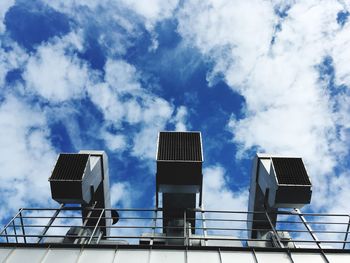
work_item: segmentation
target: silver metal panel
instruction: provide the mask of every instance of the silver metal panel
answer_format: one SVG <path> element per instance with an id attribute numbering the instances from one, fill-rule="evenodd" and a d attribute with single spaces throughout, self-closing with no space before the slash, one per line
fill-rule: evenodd
<path id="1" fill-rule="evenodd" d="M 257 261 L 260 263 L 269 263 L 273 262 L 284 263 L 290 263 L 292 262 L 289 257 L 287 253 L 279 252 L 256 252 Z M 312 262 L 314 261 L 310 261 L 308 263 Z M 300 261 L 296 261 L 294 262 L 298 262 Z M 294 257 L 293 258 L 294 260 Z"/>
<path id="2" fill-rule="evenodd" d="M 107 154 L 103 151 L 89 150 L 82 150 L 78 152 L 81 153 L 90 154 L 90 158 L 95 157 L 93 160 L 92 158 L 92 163 L 96 164 L 96 162 L 99 162 L 101 158 L 99 157 L 102 157 L 102 170 L 103 186 L 104 192 L 103 190 L 104 198 L 104 208 L 109 209 L 111 208 L 110 194 L 109 173 L 108 158 Z M 112 211 L 109 210 L 105 211 L 105 220 L 106 226 L 110 226 L 112 225 L 111 212 Z M 106 234 L 109 235 L 110 231 L 110 227 L 106 229 Z"/>
<path id="3" fill-rule="evenodd" d="M 185 263 L 185 253 L 184 251 L 176 250 L 152 250 L 151 253 L 150 259 L 150 263 L 164 263 L 162 262 L 171 263 Z"/>
<path id="4" fill-rule="evenodd" d="M 242 243 L 241 241 L 233 240 L 220 240 L 220 238 L 225 238 L 228 236 L 211 235 L 208 237 L 213 238 L 213 239 L 211 239 L 207 240 L 207 246 L 211 246 L 226 247 L 243 247 Z M 238 238 L 236 237 L 231 237 L 234 238 Z M 214 239 L 215 238 L 219 238 L 218 239 Z"/>
<path id="5" fill-rule="evenodd" d="M 32 263 L 41 262 L 48 250 L 49 249 L 37 248 L 17 248 L 10 254 L 11 255 L 7 258 L 6 263 L 17 263 L 30 262 Z"/>
<path id="6" fill-rule="evenodd" d="M 81 254 L 79 259 L 78 263 L 100 263 L 98 262 L 105 263 L 112 263 L 114 260 L 115 254 L 115 250 L 113 249 L 106 249 L 100 248 L 102 249 L 84 249 Z"/>
<path id="7" fill-rule="evenodd" d="M 246 251 L 238 252 L 234 251 L 232 252 L 223 251 L 221 254 L 222 263 L 231 263 L 235 262 L 244 263 L 255 263 L 255 260 L 253 255 L 252 252 L 244 252 Z"/>
<path id="8" fill-rule="evenodd" d="M 334 253 L 330 253 L 325 255 L 327 256 L 327 257 L 330 262 L 341 263 L 349 263 L 350 261 L 350 254 Z"/>
<path id="9" fill-rule="evenodd" d="M 220 257 L 218 252 L 216 251 L 188 251 L 187 253 L 188 259 L 188 263 L 197 263 L 201 262 L 216 263 L 220 263 Z"/>
<path id="10" fill-rule="evenodd" d="M 149 255 L 150 251 L 148 250 L 140 250 L 126 249 L 124 250 L 117 250 L 115 258 L 113 262 L 116 263 L 148 263 L 149 261 Z"/>
<path id="11" fill-rule="evenodd" d="M 323 263 L 327 262 L 325 261 L 320 253 L 292 253 L 292 257 L 294 261 L 294 262 L 299 263 Z M 335 261 L 334 262 L 335 262 L 338 263 L 339 262 Z M 329 262 L 333 262 L 333 261 L 331 261 Z"/>
<path id="12" fill-rule="evenodd" d="M 0 262 L 4 262 L 4 261 L 9 254 L 12 250 L 11 248 L 0 248 Z"/>
<path id="13" fill-rule="evenodd" d="M 50 249 L 44 258 L 43 262 L 48 263 L 61 263 L 63 259 L 65 263 L 76 263 L 80 253 L 80 249 L 69 249 L 53 248 L 55 249 Z"/>

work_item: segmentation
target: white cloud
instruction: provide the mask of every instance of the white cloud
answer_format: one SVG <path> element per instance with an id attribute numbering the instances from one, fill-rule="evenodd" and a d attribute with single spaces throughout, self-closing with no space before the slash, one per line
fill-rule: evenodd
<path id="1" fill-rule="evenodd" d="M 42 1 L 59 12 L 66 14 L 70 20 L 74 21 L 75 28 L 81 29 L 83 36 L 88 40 L 84 48 L 88 48 L 92 33 L 94 35 L 94 39 L 99 45 L 104 54 L 112 57 L 126 53 L 128 47 L 134 44 L 131 41 L 141 34 L 140 27 L 140 16 L 133 14 L 120 1 L 108 0 L 96 1 L 92 0 L 74 1 L 57 0 L 57 1 L 44 0 Z"/>
<path id="2" fill-rule="evenodd" d="M 0 3 L 0 34 L 6 31 L 6 27 L 4 23 L 4 19 L 7 12 L 15 3 L 15 0 L 2 0 Z"/>
<path id="3" fill-rule="evenodd" d="M 61 39 L 55 39 L 50 43 L 39 46 L 35 55 L 29 58 L 23 76 L 26 83 L 26 90 L 30 93 L 34 92 L 50 102 L 57 103 L 82 98 L 86 94 L 102 113 L 105 123 L 101 128 L 99 134 L 110 150 L 121 152 L 129 148 L 136 157 L 145 158 L 153 158 L 157 132 L 164 129 L 166 123 L 170 122 L 174 111 L 173 106 L 165 100 L 149 91 L 141 85 L 141 73 L 133 66 L 125 61 L 108 59 L 105 65 L 105 73 L 102 80 L 99 76 L 100 72 L 94 71 L 74 55 L 74 51 L 82 48 L 81 36 L 72 33 Z M 131 147 L 126 142 L 126 138 L 122 134 L 124 123 L 135 127 Z M 180 108 L 174 122 L 178 126 L 184 128 L 184 109 Z M 109 124 L 117 129 L 117 133 L 111 133 L 106 130 Z"/>
<path id="4" fill-rule="evenodd" d="M 104 115 L 104 119 L 108 122 L 113 122 L 118 125 L 125 114 L 125 111 L 121 104 L 117 95 L 113 89 L 106 83 L 99 83 L 95 85 L 88 86 L 88 94 L 92 101 L 96 106 Z"/>
<path id="5" fill-rule="evenodd" d="M 118 182 L 119 183 L 114 183 L 112 184 L 110 189 L 111 197 L 111 207 L 117 207 L 130 208 L 131 206 L 132 200 L 131 195 L 131 191 L 130 187 L 128 183 L 124 183 Z"/>
<path id="6" fill-rule="evenodd" d="M 65 39 L 61 39 L 54 43 L 45 44 L 38 47 L 36 54 L 30 57 L 26 66 L 23 77 L 26 82 L 27 88 L 31 89 L 44 98 L 52 102 L 59 102 L 79 98 L 83 96 L 85 87 L 89 79 L 88 68 L 84 63 L 73 54 L 67 54 L 70 43 Z M 76 38 L 72 39 L 76 42 Z"/>
<path id="7" fill-rule="evenodd" d="M 166 124 L 171 118 L 174 108 L 167 101 L 159 97 L 149 97 L 145 97 L 141 127 L 141 129 L 134 135 L 133 140 L 133 145 L 132 154 L 142 159 L 154 159 L 156 151 L 156 142 L 158 133 L 160 130 L 164 130 Z"/>
<path id="8" fill-rule="evenodd" d="M 150 92 L 144 87 L 142 87 L 140 82 L 141 74 L 137 71 L 135 67 L 122 60 L 107 60 L 105 67 L 105 73 L 104 81 L 100 82 L 95 85 L 89 86 L 88 93 L 91 99 L 104 115 L 105 121 L 121 130 L 124 122 L 134 126 L 136 129 L 132 136 L 130 136 L 133 143 L 131 149 L 134 156 L 141 158 L 153 158 L 155 153 L 155 144 L 158 131 L 164 129 L 165 125 L 171 118 L 174 110 L 172 105 L 165 100 Z M 107 134 L 106 142 L 110 141 L 113 135 Z M 125 143 L 118 145 L 126 147 Z M 118 150 L 123 150 L 121 146 Z M 121 142 L 119 137 L 118 142 Z"/>
<path id="9" fill-rule="evenodd" d="M 0 143 L 1 147 L 0 152 L 0 181 L 1 179 L 0 191 L 2 194 L 1 202 L 0 218 L 6 217 L 10 215 L 19 208 L 33 203 L 40 204 L 48 204 L 50 197 L 49 185 L 47 179 L 54 163 L 56 156 L 49 139 L 49 132 L 47 129 L 45 115 L 38 109 L 29 106 L 14 97 L 10 95 L 0 104 Z"/>
<path id="10" fill-rule="evenodd" d="M 93 25 L 98 42 L 103 48 L 105 52 L 112 56 L 116 55 L 125 54 L 127 49 L 132 43 L 131 38 L 143 34 L 141 27 L 143 27 L 150 33 L 151 43 L 148 48 L 150 52 L 158 48 L 157 34 L 154 29 L 156 24 L 163 20 L 171 18 L 179 3 L 179 0 L 155 0 L 145 1 L 129 0 L 125 1 L 113 0 L 93 1 L 89 0 L 79 1 L 53 1 L 43 0 L 49 5 L 55 9 L 66 14 L 76 21 L 80 26 L 88 29 L 87 25 Z M 96 16 L 94 14 L 103 12 L 103 16 Z"/>
<path id="11" fill-rule="evenodd" d="M 153 23 L 160 20 L 171 17 L 172 14 L 174 10 L 177 6 L 179 1 L 177 0 L 168 0 L 166 1 L 160 0 L 142 1 L 132 0 L 122 0 L 121 2 L 133 10 L 137 13 Z"/>
<path id="12" fill-rule="evenodd" d="M 332 45 L 330 48 L 330 54 L 333 59 L 336 72 L 336 85 L 343 85 L 350 86 L 350 66 L 348 62 L 350 59 L 350 52 L 349 48 L 345 48 L 350 45 L 350 24 L 348 21 L 342 28 L 338 28 L 334 37 Z"/>
<path id="13" fill-rule="evenodd" d="M 104 138 L 106 145 L 111 151 L 119 151 L 125 149 L 127 145 L 126 144 L 126 137 L 123 135 L 117 135 L 107 132 L 109 131 L 104 131 L 101 135 L 102 138 Z"/>
<path id="14" fill-rule="evenodd" d="M 28 58 L 28 55 L 15 43 L 11 42 L 10 47 L 11 45 L 11 50 L 6 50 L 2 48 L 0 48 L 0 88 L 4 86 L 7 73 L 12 70 L 17 69 L 22 67 Z M 4 44 L 9 44 L 8 41 L 4 41 Z"/>
<path id="15" fill-rule="evenodd" d="M 227 177 L 226 172 L 223 167 L 218 165 L 208 167 L 203 170 L 203 201 L 206 210 L 214 209 L 215 210 L 223 210 L 242 211 L 247 210 L 248 206 L 248 189 L 241 189 L 236 192 L 232 191 L 230 185 L 234 182 L 229 182 Z"/>
<path id="16" fill-rule="evenodd" d="M 260 54 L 268 51 L 274 24 L 276 20 L 271 7 L 271 3 L 267 1 L 240 1 L 187 1 L 179 12 L 179 24 L 178 31 L 185 39 L 197 47 L 203 54 L 208 55 L 215 60 L 215 65 L 212 74 L 228 71 L 231 67 L 235 67 L 235 73 L 230 78 L 230 84 L 234 85 L 242 81 L 246 73 L 252 70 L 256 60 Z"/>
<path id="17" fill-rule="evenodd" d="M 122 60 L 107 60 L 105 67 L 105 81 L 115 88 L 116 92 L 121 94 L 126 93 L 135 93 L 142 92 L 141 87 L 139 81 L 140 76 L 135 67 Z"/>
<path id="18" fill-rule="evenodd" d="M 177 108 L 177 110 L 176 114 L 173 119 L 173 120 L 175 124 L 175 130 L 178 131 L 184 131 L 188 130 L 187 128 L 188 124 L 186 124 L 187 120 L 187 116 L 188 114 L 187 109 L 185 106 L 181 106 Z"/>
<path id="19" fill-rule="evenodd" d="M 221 75 L 230 87 L 245 98 L 244 116 L 241 120 L 232 115 L 229 125 L 235 143 L 239 145 L 238 157 L 242 157 L 253 148 L 272 153 L 303 156 L 315 186 L 313 202 L 315 205 L 324 204 L 319 197 L 324 197 L 321 192 L 327 188 L 327 181 L 334 176 L 333 169 L 349 156 L 346 144 L 349 137 L 347 117 L 349 113 L 348 103 L 349 93 L 343 92 L 340 96 L 332 97 L 325 81 L 320 80 L 317 66 L 322 62 L 324 57 L 329 56 L 333 57 L 336 70 L 336 83 L 348 85 L 350 77 L 348 62 L 349 24 L 342 28 L 336 23 L 337 13 L 343 9 L 342 5 L 335 1 L 314 1 L 291 3 L 291 7 L 288 11 L 288 16 L 282 19 L 274 13 L 274 9 L 282 7 L 277 3 L 266 1 L 206 1 L 187 1 L 179 12 L 179 32 L 189 43 L 193 43 L 204 55 L 215 64 L 208 76 L 209 83 L 216 75 Z"/>
<path id="20" fill-rule="evenodd" d="M 329 192 L 332 193 L 337 193 L 335 194 L 322 193 L 324 198 L 322 201 L 325 203 L 326 206 L 328 202 L 328 211 L 331 213 L 344 213 L 346 214 L 349 209 L 350 191 L 348 190 L 350 186 L 350 182 L 349 177 L 350 176 L 349 172 L 345 172 L 336 177 L 333 177 L 329 182 Z"/>
<path id="21" fill-rule="evenodd" d="M 78 2 L 76 1 L 54 1 L 44 0 L 42 1 L 54 8 L 61 11 L 67 12 L 72 9 L 78 7 L 87 7 L 93 9 L 94 9 L 102 5 L 106 4 L 111 1 L 109 0 L 103 0 L 99 1 L 89 0 L 82 0 Z"/>

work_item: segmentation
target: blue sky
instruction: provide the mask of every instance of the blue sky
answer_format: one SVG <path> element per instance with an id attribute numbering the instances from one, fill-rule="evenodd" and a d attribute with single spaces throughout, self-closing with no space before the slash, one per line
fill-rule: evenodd
<path id="1" fill-rule="evenodd" d="M 350 208 L 346 201 L 350 196 L 349 162 L 350 114 L 350 40 L 349 5 L 341 1 L 308 1 L 304 3 L 293 1 L 198 1 L 157 0 L 147 1 L 106 0 L 96 1 L 2 0 L 0 4 L 0 135 L 0 217 L 4 223 L 20 206 L 56 206 L 51 200 L 48 179 L 59 152 L 76 152 L 82 149 L 100 149 L 108 152 L 113 206 L 153 207 L 154 201 L 156 134 L 162 130 L 194 130 L 202 132 L 204 149 L 204 197 L 207 207 L 237 210 L 246 209 L 251 166 L 255 151 L 302 156 L 314 184 L 312 206 L 313 211 L 346 212 Z"/>

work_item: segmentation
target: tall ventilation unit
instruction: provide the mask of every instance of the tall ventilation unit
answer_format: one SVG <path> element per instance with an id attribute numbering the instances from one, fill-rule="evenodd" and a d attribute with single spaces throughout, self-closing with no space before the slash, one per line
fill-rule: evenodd
<path id="1" fill-rule="evenodd" d="M 94 210 L 91 214 L 89 208 L 104 208 L 111 209 L 109 189 L 108 161 L 107 156 L 104 151 L 80 151 L 79 153 L 73 154 L 63 153 L 59 155 L 51 176 L 49 179 L 51 190 L 52 198 L 62 204 L 81 204 L 82 208 L 83 223 L 86 220 L 86 226 L 95 226 L 101 212 L 100 210 Z M 101 230 L 104 235 L 109 235 L 109 227 L 112 223 L 112 219 L 111 210 L 106 210 L 103 214 L 99 223 Z"/>
<path id="2" fill-rule="evenodd" d="M 183 235 L 183 227 L 185 223 L 195 228 L 195 212 L 193 211 L 196 207 L 198 201 L 199 206 L 201 205 L 202 193 L 202 168 L 203 156 L 201 136 L 201 132 L 160 132 L 158 138 L 157 163 L 156 186 L 156 201 L 158 207 L 158 195 L 162 194 L 163 222 L 163 226 L 164 232 L 168 235 Z M 183 217 L 186 210 L 186 218 Z M 194 228 L 191 230 L 194 232 Z"/>
<path id="3" fill-rule="evenodd" d="M 293 157 L 285 157 L 273 156 L 265 154 L 257 154 L 254 161 L 251 180 L 249 200 L 249 211 L 257 212 L 248 214 L 248 228 L 250 231 L 250 238 L 258 238 L 263 237 L 268 233 L 271 228 L 271 223 L 275 226 L 277 217 L 276 211 L 280 208 L 300 208 L 311 202 L 312 188 L 311 182 L 301 158 Z M 269 215 L 271 222 L 268 222 L 265 212 Z"/>

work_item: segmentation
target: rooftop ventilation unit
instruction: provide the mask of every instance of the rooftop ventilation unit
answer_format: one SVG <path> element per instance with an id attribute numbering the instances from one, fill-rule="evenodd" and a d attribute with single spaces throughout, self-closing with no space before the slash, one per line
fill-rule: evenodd
<path id="1" fill-rule="evenodd" d="M 276 221 L 278 208 L 300 208 L 311 202 L 312 188 L 311 182 L 301 158 L 293 157 L 282 157 L 263 154 L 257 154 L 254 161 L 251 180 L 249 200 L 249 211 L 260 212 L 265 212 L 269 213 L 274 225 Z M 268 231 L 257 231 L 257 229 L 267 229 L 271 228 L 270 224 L 266 220 L 264 213 L 252 213 L 248 215 L 248 228 L 251 229 L 249 237 L 254 238 L 264 235 Z"/>
<path id="2" fill-rule="evenodd" d="M 60 154 L 58 158 L 49 181 L 50 182 L 52 198 L 58 202 L 64 204 L 82 204 L 83 221 L 87 221 L 86 226 L 95 225 L 100 215 L 99 209 L 89 214 L 89 208 L 111 208 L 110 200 L 109 187 L 108 162 L 107 155 L 102 151 L 81 151 L 75 154 L 65 153 Z M 99 224 L 101 226 L 101 230 L 105 235 L 109 233 L 109 228 L 104 227 L 109 226 L 112 224 L 111 219 L 112 218 L 111 211 L 105 211 Z"/>
<path id="3" fill-rule="evenodd" d="M 158 138 L 157 163 L 156 186 L 156 200 L 158 207 L 158 195 L 162 192 L 163 220 L 163 227 L 165 232 L 174 234 L 174 229 L 169 230 L 171 226 L 175 225 L 180 228 L 185 223 L 189 223 L 193 228 L 195 225 L 195 212 L 189 210 L 187 217 L 192 219 L 184 221 L 184 210 L 196 208 L 197 201 L 196 196 L 199 194 L 198 202 L 200 207 L 202 196 L 202 169 L 203 155 L 201 137 L 201 132 L 160 132 Z"/>

